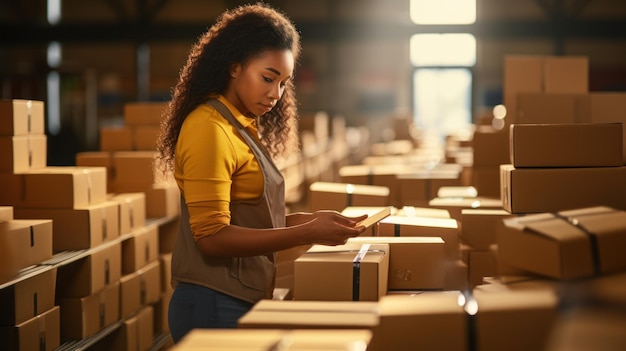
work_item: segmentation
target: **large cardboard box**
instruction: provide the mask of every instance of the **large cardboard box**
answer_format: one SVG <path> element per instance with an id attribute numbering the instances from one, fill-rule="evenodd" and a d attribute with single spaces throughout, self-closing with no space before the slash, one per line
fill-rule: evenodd
<path id="1" fill-rule="evenodd" d="M 456 220 L 451 218 L 414 217 L 396 216 L 390 216 L 380 221 L 378 228 L 378 236 L 383 237 L 439 237 L 443 239 L 444 243 L 444 253 L 446 260 L 454 260 L 459 258 L 459 228 Z"/>
<path id="2" fill-rule="evenodd" d="M 30 171 L 24 174 L 23 182 L 23 201 L 19 202 L 20 207 L 43 208 L 64 208 L 68 209 L 100 203 L 106 200 L 106 167 L 49 166 L 44 168 Z"/>
<path id="3" fill-rule="evenodd" d="M 420 290 L 443 289 L 445 284 L 444 247 L 444 241 L 439 237 L 357 237 L 348 239 L 348 243 L 363 244 L 363 243 L 378 244 L 382 243 L 389 245 L 389 260 L 388 283 L 388 290 Z"/>
<path id="4" fill-rule="evenodd" d="M 329 210 L 342 211 L 345 207 L 356 206 L 387 206 L 389 202 L 389 188 L 384 186 L 328 182 L 313 182 L 309 187 L 308 197 L 309 205 L 309 210 L 312 212 L 319 210 Z"/>
<path id="5" fill-rule="evenodd" d="M 518 94 L 516 99 L 515 124 L 553 124 L 576 123 L 591 123 L 589 94 L 585 93 L 569 94 L 571 93 L 549 93 L 541 92 L 539 93 L 522 93 Z"/>
<path id="6" fill-rule="evenodd" d="M 0 326 L 0 338 L 3 342 L 3 350 L 12 351 L 28 351 L 32 350 L 49 351 L 56 350 L 60 345 L 60 310 L 59 306 L 54 306 L 44 312 L 24 322 L 14 326 Z"/>
<path id="7" fill-rule="evenodd" d="M 120 280 L 120 318 L 126 318 L 137 312 L 144 306 L 157 302 L 161 296 L 161 282 L 160 261 L 157 260 L 138 270 L 132 273 L 122 276 Z"/>
<path id="8" fill-rule="evenodd" d="M 294 300 L 349 301 L 376 301 L 387 292 L 389 261 L 389 244 L 346 244 L 336 246 L 314 245 L 304 254 L 294 261 Z"/>
<path id="9" fill-rule="evenodd" d="M 501 184 L 501 195 L 503 208 L 513 214 L 552 212 L 594 206 L 608 206 L 626 210 L 626 167 L 589 167 L 567 168 L 516 168 L 509 164 L 500 166 Z"/>
<path id="10" fill-rule="evenodd" d="M 128 126 L 143 126 L 147 125 L 154 126 L 159 126 L 164 113 L 167 107 L 167 102 L 130 102 L 124 104 L 124 124 Z"/>
<path id="11" fill-rule="evenodd" d="M 530 272 L 557 279 L 577 279 L 617 272 L 626 268 L 626 260 L 621 250 L 626 244 L 626 212 L 602 206 L 565 211 L 560 211 L 556 214 L 548 213 L 537 214 L 503 220 L 497 232 L 498 259 L 508 264 Z"/>
<path id="12" fill-rule="evenodd" d="M 499 222 L 514 215 L 502 209 L 462 209 L 462 220 L 463 225 L 461 226 L 460 235 L 461 240 L 475 249 L 488 250 L 490 246 L 496 242 L 496 234 Z"/>
<path id="13" fill-rule="evenodd" d="M 6 222 L 0 222 L 0 254 L 6 254 L 11 262 L 7 264 L 10 267 L 15 267 L 19 270 L 30 266 L 39 264 L 51 258 L 53 254 L 53 222 L 48 219 L 31 220 L 16 219 Z"/>
<path id="14" fill-rule="evenodd" d="M 88 296 L 77 298 L 62 298 L 58 300 L 61 311 L 61 340 L 81 340 L 89 337 L 120 320 L 119 307 L 120 296 L 119 281 L 117 281 Z"/>
<path id="15" fill-rule="evenodd" d="M 73 208 L 65 209 L 44 208 L 40 209 L 34 208 L 15 208 L 15 214 L 16 218 L 32 219 L 39 218 L 43 218 L 50 219 L 53 223 L 53 250 L 56 252 L 67 250 L 86 249 L 95 247 L 103 243 L 114 240 L 119 237 L 119 216 L 118 203 L 113 201 L 104 201 L 96 204 L 81 206 L 77 206 Z"/>
<path id="16" fill-rule="evenodd" d="M 31 134 L 34 135 L 41 135 L 45 134 L 44 110 L 44 102 L 32 100 L 15 99 L 11 100 L 0 100 L 0 136 L 18 136 Z"/>
<path id="17" fill-rule="evenodd" d="M 27 278 L 18 281 L 0 290 L 0 325 L 7 326 L 19 325 L 54 307 L 55 303 L 56 268 L 52 268 L 44 270 Z"/>
<path id="18" fill-rule="evenodd" d="M 119 221 L 120 235 L 125 235 L 144 227 L 146 223 L 146 194 L 143 192 L 135 192 L 133 193 L 121 193 L 110 196 L 110 201 L 115 201 L 119 203 Z"/>
<path id="19" fill-rule="evenodd" d="M 56 296 L 62 298 L 80 298 L 91 295 L 101 290 L 106 287 L 118 283 L 121 276 L 121 243 L 117 241 L 103 244 L 90 250 L 86 256 L 62 265 L 58 265 Z"/>
<path id="20" fill-rule="evenodd" d="M 122 247 L 122 274 L 128 274 L 136 271 L 146 266 L 150 263 L 158 259 L 159 252 L 158 243 L 158 227 L 156 224 L 152 223 L 134 231 L 129 235 L 123 239 L 121 243 Z"/>
<path id="21" fill-rule="evenodd" d="M 621 123 L 569 123 L 565 124 L 514 124 L 510 126 L 510 162 L 515 168 L 530 167 L 588 167 L 619 166 L 623 165 L 623 140 Z"/>
<path id="22" fill-rule="evenodd" d="M 509 135 L 507 130 L 497 130 L 491 127 L 481 126 L 474 131 L 472 141 L 473 155 L 472 166 L 475 167 L 481 167 L 497 165 L 505 163 L 509 163 Z"/>
<path id="23" fill-rule="evenodd" d="M 6 137 L 0 136 L 0 152 L 3 156 L 0 160 L 0 172 L 5 172 L 20 173 L 25 172 L 31 169 L 37 169 L 46 167 L 47 163 L 47 137 L 44 135 L 27 135 L 25 136 L 18 136 Z"/>

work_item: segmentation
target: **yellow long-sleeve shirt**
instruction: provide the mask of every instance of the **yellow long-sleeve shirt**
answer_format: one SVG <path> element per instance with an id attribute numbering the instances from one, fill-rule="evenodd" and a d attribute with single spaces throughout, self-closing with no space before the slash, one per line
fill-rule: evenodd
<path id="1" fill-rule="evenodd" d="M 215 233 L 230 223 L 229 204 L 231 200 L 251 200 L 260 198 L 263 193 L 263 175 L 258 163 L 249 147 L 236 130 L 222 115 L 209 105 L 202 104 L 188 115 L 182 126 L 176 147 L 174 176 L 188 206 L 191 228 L 196 240 Z M 238 121 L 255 136 L 258 134 L 255 119 L 244 116 L 222 96 L 218 96 L 219 101 L 225 104 Z"/>

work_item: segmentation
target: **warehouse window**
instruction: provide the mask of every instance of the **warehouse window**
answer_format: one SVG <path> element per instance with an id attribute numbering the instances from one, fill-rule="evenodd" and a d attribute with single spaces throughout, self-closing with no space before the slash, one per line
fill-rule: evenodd
<path id="1" fill-rule="evenodd" d="M 471 123 L 472 79 L 472 68 L 476 62 L 476 41 L 473 35 L 466 33 L 431 33 L 427 34 L 416 34 L 410 38 L 410 61 L 415 68 L 413 78 L 414 121 L 420 128 L 445 134 L 466 126 Z M 411 0 L 410 5 L 411 20 L 418 25 L 443 24 L 467 24 L 474 23 L 476 18 L 476 0 Z"/>

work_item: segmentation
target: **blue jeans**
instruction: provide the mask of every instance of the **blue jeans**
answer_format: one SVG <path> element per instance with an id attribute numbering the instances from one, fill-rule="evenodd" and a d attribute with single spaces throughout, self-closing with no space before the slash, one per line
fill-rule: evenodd
<path id="1" fill-rule="evenodd" d="M 168 317 L 168 322 L 172 338 L 175 343 L 179 342 L 190 330 L 198 328 L 236 328 L 238 324 L 238 319 L 246 313 L 252 308 L 253 304 L 230 296 L 205 287 L 188 283 L 178 283 L 174 291 L 169 304 Z"/>

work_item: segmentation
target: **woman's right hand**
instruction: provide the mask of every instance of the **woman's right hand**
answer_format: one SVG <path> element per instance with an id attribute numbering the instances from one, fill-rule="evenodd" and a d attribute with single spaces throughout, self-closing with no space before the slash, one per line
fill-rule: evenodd
<path id="1" fill-rule="evenodd" d="M 313 244 L 317 244 L 333 246 L 345 244 L 349 238 L 358 236 L 367 229 L 365 227 L 357 224 L 369 216 L 366 214 L 356 217 L 349 217 L 341 214 L 335 211 L 318 211 L 312 214 L 313 218 L 308 224 L 313 236 L 311 240 Z"/>

